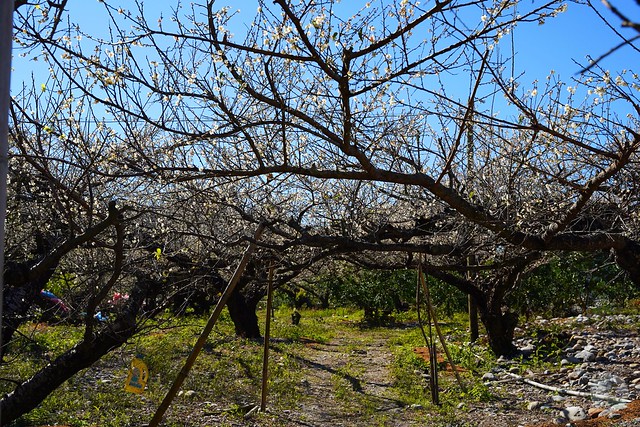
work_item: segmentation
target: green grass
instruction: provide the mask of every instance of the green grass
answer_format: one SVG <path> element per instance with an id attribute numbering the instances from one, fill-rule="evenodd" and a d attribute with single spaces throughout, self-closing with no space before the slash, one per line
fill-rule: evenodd
<path id="1" fill-rule="evenodd" d="M 491 398 L 486 389 L 470 374 L 463 375 L 469 388 L 465 395 L 460 391 L 452 375 L 444 374 L 440 378 L 442 407 L 431 406 L 428 382 L 421 374 L 428 372 L 428 364 L 414 353 L 413 349 L 425 345 L 423 337 L 415 325 L 415 313 L 402 313 L 404 327 L 384 328 L 367 328 L 362 323 L 363 311 L 348 309 L 326 310 L 303 310 L 300 325 L 291 325 L 291 309 L 282 308 L 275 311 L 271 331 L 272 341 L 269 368 L 269 407 L 276 411 L 294 408 L 305 391 L 301 384 L 306 378 L 305 356 L 309 346 L 340 342 L 337 352 L 347 355 L 347 362 L 332 373 L 332 391 L 345 412 L 367 418 L 369 425 L 388 425 L 390 413 L 377 410 L 381 403 L 354 387 L 354 379 L 360 379 L 367 368 L 353 354 L 375 339 L 384 338 L 393 357 L 392 371 L 393 379 L 387 397 L 406 405 L 417 404 L 448 419 L 453 419 L 453 409 L 462 399 L 487 400 Z M 61 386 L 37 408 L 16 422 L 15 426 L 63 424 L 75 427 L 93 426 L 116 427 L 147 423 L 177 376 L 206 322 L 206 318 L 191 317 L 176 319 L 166 317 L 147 325 L 147 331 L 105 357 L 94 366 L 78 374 Z M 174 399 L 163 424 L 167 426 L 196 426 L 206 422 L 185 419 L 191 414 L 224 414 L 230 425 L 241 423 L 247 407 L 260 402 L 263 346 L 260 342 L 235 338 L 231 321 L 225 310 L 181 389 L 194 396 L 181 395 Z M 25 379 L 52 358 L 71 346 L 81 337 L 82 329 L 67 325 L 54 326 L 28 325 L 21 330 L 23 337 L 12 347 L 16 352 L 8 356 L 9 363 L 0 367 L 0 378 Z M 457 331 L 464 330 L 464 325 L 454 319 L 443 323 L 443 332 L 450 337 L 449 348 L 457 364 L 473 371 L 486 370 L 493 359 L 483 348 L 462 344 L 464 337 Z M 150 371 L 150 379 L 143 395 L 134 395 L 123 390 L 129 364 L 134 356 L 141 354 Z M 268 414 L 257 414 L 253 420 L 264 426 L 278 426 L 281 421 Z M 11 384 L 3 381 L 0 386 L 2 392 L 10 392 Z M 266 315 L 264 310 L 258 313 L 262 324 Z"/>
<path id="2" fill-rule="evenodd" d="M 459 373 L 466 391 L 462 389 L 453 372 L 444 370 L 444 366 L 439 366 L 438 374 L 440 406 L 433 406 L 428 376 L 430 374 L 429 363 L 415 353 L 414 349 L 427 346 L 424 337 L 418 327 L 409 328 L 393 336 L 389 343 L 394 355 L 393 373 L 395 378 L 394 390 L 396 397 L 407 405 L 419 405 L 431 411 L 437 412 L 439 421 L 444 425 L 459 425 L 456 420 L 457 407 L 461 403 L 488 402 L 496 398 L 480 380 L 481 374 L 491 369 L 496 364 L 496 358 L 484 344 L 469 344 L 466 330 L 467 320 L 463 315 L 458 315 L 440 321 L 441 332 L 445 336 L 447 348 L 454 364 L 465 371 Z M 437 352 L 448 362 L 448 360 L 434 327 L 431 336 L 436 340 Z M 424 328 L 428 336 L 428 329 Z"/>
<path id="3" fill-rule="evenodd" d="M 344 319 L 347 315 L 345 311 L 339 310 L 345 315 L 339 315 L 328 310 L 305 310 L 301 311 L 302 317 L 298 325 L 291 324 L 291 316 L 292 310 L 288 308 L 280 308 L 275 310 L 275 314 L 272 318 L 271 337 L 276 337 L 283 340 L 298 341 L 310 341 L 322 343 L 326 343 L 334 337 L 334 332 L 332 327 L 338 318 Z M 264 310 L 258 313 L 261 325 L 264 325 L 266 314 Z"/>

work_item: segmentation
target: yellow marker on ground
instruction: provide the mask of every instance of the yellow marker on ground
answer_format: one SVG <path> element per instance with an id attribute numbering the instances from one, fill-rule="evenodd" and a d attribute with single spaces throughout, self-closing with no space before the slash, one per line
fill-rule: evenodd
<path id="1" fill-rule="evenodd" d="M 127 379 L 124 387 L 125 391 L 132 392 L 132 393 L 141 394 L 145 389 L 149 374 L 149 371 L 147 366 L 141 358 L 138 356 L 132 360 L 129 370 Z"/>

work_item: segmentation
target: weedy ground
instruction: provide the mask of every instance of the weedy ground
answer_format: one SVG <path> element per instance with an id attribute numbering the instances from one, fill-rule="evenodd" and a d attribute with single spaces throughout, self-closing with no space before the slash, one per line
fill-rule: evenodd
<path id="1" fill-rule="evenodd" d="M 276 310 L 271 328 L 267 412 L 252 411 L 261 401 L 263 342 L 234 338 L 232 322 L 224 312 L 177 396 L 166 413 L 162 426 L 417 426 L 426 424 L 436 426 L 478 426 L 467 412 L 468 408 L 489 407 L 500 400 L 480 379 L 497 362 L 484 343 L 468 344 L 465 315 L 443 320 L 441 325 L 453 363 L 460 368 L 464 389 L 456 380 L 444 357 L 439 358 L 439 405 L 433 405 L 429 382 L 429 364 L 415 349 L 425 346 L 425 339 L 412 312 L 396 316 L 393 326 L 371 327 L 362 324 L 362 311 L 345 309 L 327 310 L 303 310 L 300 325 L 291 325 L 291 310 L 285 308 Z M 168 317 L 146 325 L 143 333 L 66 382 L 37 408 L 12 425 L 16 427 L 52 425 L 117 427 L 147 425 L 177 376 L 206 322 L 206 318 L 191 317 L 173 318 Z M 27 377 L 45 363 L 69 347 L 81 336 L 82 330 L 70 325 L 50 325 L 35 323 L 24 327 L 5 365 L 0 368 L 0 393 L 9 392 L 12 382 Z M 140 395 L 123 391 L 129 364 L 139 354 L 150 368 L 150 378 L 146 390 Z M 531 359 L 528 367 L 535 370 L 536 359 Z M 549 369 L 541 357 L 539 368 Z M 265 313 L 260 311 L 263 326 Z"/>

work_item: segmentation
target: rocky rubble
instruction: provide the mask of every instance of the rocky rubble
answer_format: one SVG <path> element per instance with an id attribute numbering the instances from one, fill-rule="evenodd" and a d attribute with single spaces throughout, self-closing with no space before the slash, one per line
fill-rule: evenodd
<path id="1" fill-rule="evenodd" d="M 498 392 L 507 393 L 512 396 L 522 396 L 526 402 L 524 406 L 528 414 L 523 418 L 530 421 L 551 422 L 557 425 L 571 425 L 577 421 L 597 418 L 611 420 L 619 418 L 629 403 L 640 397 L 640 338 L 638 334 L 640 316 L 624 315 L 600 316 L 594 315 L 560 319 L 536 319 L 529 331 L 518 331 L 521 338 L 516 341 L 522 357 L 509 359 L 500 358 L 496 367 L 482 377 L 488 386 Z M 548 366 L 548 369 L 534 370 L 533 366 Z"/>

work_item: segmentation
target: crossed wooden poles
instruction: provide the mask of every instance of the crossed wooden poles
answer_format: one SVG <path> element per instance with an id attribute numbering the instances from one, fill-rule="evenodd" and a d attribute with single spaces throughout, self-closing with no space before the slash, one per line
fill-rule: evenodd
<path id="1" fill-rule="evenodd" d="M 265 229 L 265 224 L 260 224 L 257 229 L 252 240 L 246 249 L 231 279 L 215 307 L 184 365 L 178 374 L 172 386 L 161 403 L 148 426 L 153 427 L 158 427 L 165 413 L 184 382 L 206 342 L 224 307 L 242 275 L 259 240 Z M 267 310 L 267 315 L 264 342 L 264 350 L 262 378 L 262 397 L 260 407 L 261 412 L 266 409 L 269 345 L 270 323 L 272 296 L 273 266 L 269 270 Z M 428 288 L 420 265 L 418 269 L 419 282 L 424 292 L 426 299 L 430 325 L 432 320 L 449 362 L 452 367 L 457 380 L 463 391 L 465 387 L 454 364 L 437 321 L 436 314 L 431 301 Z M 434 397 L 434 403 L 438 404 L 437 389 L 437 374 L 435 348 L 435 341 L 431 338 L 428 343 L 431 356 L 432 384 L 432 397 Z M 416 295 L 419 297 L 419 290 Z"/>
<path id="2" fill-rule="evenodd" d="M 178 374 L 172 386 L 154 415 L 148 427 L 157 427 L 161 421 L 166 411 L 185 380 L 207 340 L 223 309 L 241 277 L 260 238 L 265 228 L 265 224 L 260 224 L 255 233 L 253 240 L 246 249 L 232 277 L 218 302 L 215 307 L 197 341 L 187 359 L 183 367 Z M 265 336 L 265 346 L 268 346 L 268 338 Z"/>
<path id="3" fill-rule="evenodd" d="M 425 274 L 420 263 L 418 267 L 418 280 L 416 288 L 416 301 L 419 323 L 429 351 L 430 385 L 432 400 L 434 404 L 439 405 L 438 377 L 436 343 L 431 332 L 431 325 L 433 324 L 439 339 L 446 355 L 448 362 L 452 369 L 459 385 L 463 392 L 466 392 L 466 387 L 460 376 L 457 368 L 454 363 L 439 325 L 436 313 L 430 297 L 430 292 L 425 279 Z M 420 309 L 421 299 L 420 292 L 421 288 L 424 294 L 427 307 L 428 320 L 429 324 L 429 337 L 424 332 L 420 317 Z"/>

